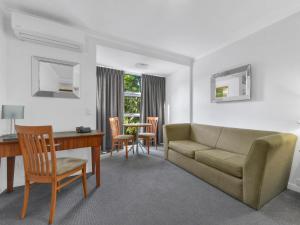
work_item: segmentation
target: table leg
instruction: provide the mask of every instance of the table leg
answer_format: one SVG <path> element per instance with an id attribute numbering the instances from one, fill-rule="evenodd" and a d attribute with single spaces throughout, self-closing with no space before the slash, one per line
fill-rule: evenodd
<path id="1" fill-rule="evenodd" d="M 0 158 L 0 175 L 1 173 L 1 156 Z M 1 187 L 1 183 L 0 181 L 0 185 Z"/>
<path id="2" fill-rule="evenodd" d="M 139 139 L 138 141 L 139 133 L 139 128 L 137 128 L 136 137 L 136 151 L 138 156 L 139 152 L 138 147 Z"/>
<path id="3" fill-rule="evenodd" d="M 12 157 L 7 157 L 7 191 L 8 193 L 13 192 L 14 173 L 15 163 L 15 158 L 14 156 Z"/>
<path id="4" fill-rule="evenodd" d="M 95 158 L 95 164 L 96 180 L 96 187 L 99 187 L 100 185 L 100 146 L 96 146 L 98 147 L 94 147 L 95 154 L 94 152 Z"/>
<path id="5" fill-rule="evenodd" d="M 91 150 L 91 154 L 92 164 L 92 173 L 94 176 L 95 172 L 95 150 L 92 146 Z"/>

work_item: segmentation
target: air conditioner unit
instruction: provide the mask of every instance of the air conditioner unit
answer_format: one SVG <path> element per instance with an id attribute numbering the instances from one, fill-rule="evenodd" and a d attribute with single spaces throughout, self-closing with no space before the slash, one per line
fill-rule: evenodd
<path id="1" fill-rule="evenodd" d="M 85 43 L 85 37 L 84 33 L 78 30 L 62 24 L 28 15 L 16 13 L 12 13 L 11 22 L 12 28 L 15 34 L 19 39 L 45 45 L 54 47 L 63 48 L 75 51 L 82 51 Z"/>

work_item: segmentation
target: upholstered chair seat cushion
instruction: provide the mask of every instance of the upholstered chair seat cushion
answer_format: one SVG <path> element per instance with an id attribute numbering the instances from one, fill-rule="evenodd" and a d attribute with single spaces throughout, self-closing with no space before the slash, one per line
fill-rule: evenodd
<path id="1" fill-rule="evenodd" d="M 88 162 L 86 160 L 74 158 L 65 157 L 63 158 L 57 158 L 56 161 L 56 173 L 57 175 L 61 175 L 68 172 L 73 170 L 83 165 Z"/>
<path id="2" fill-rule="evenodd" d="M 155 133 L 141 133 L 137 136 L 142 137 L 155 137 Z"/>
<path id="3" fill-rule="evenodd" d="M 195 154 L 195 160 L 202 163 L 215 168 L 223 172 L 239 178 L 243 178 L 243 167 L 245 163 L 246 157 L 245 155 L 226 151 L 219 149 L 210 149 L 212 150 L 200 151 L 196 151 Z"/>
<path id="4" fill-rule="evenodd" d="M 117 135 L 117 136 L 113 138 L 115 139 L 124 140 L 128 139 L 132 139 L 135 137 L 132 135 Z"/>
<path id="5" fill-rule="evenodd" d="M 170 148 L 179 153 L 188 157 L 193 158 L 195 157 L 195 151 L 203 150 L 207 150 L 211 148 L 211 147 L 204 145 L 198 143 L 190 140 L 178 140 L 176 141 L 170 141 L 169 144 L 169 148 Z"/>

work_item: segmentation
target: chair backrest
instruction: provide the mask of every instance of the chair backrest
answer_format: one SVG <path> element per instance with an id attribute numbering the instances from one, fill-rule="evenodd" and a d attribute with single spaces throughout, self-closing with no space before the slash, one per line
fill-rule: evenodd
<path id="1" fill-rule="evenodd" d="M 113 138 L 119 135 L 120 135 L 120 127 L 119 118 L 117 117 L 110 117 L 109 119 L 111 130 L 111 134 Z"/>
<path id="2" fill-rule="evenodd" d="M 42 176 L 47 177 L 56 176 L 56 155 L 54 142 L 53 135 L 52 126 L 16 126 L 16 129 L 19 141 L 20 148 L 23 156 L 25 176 Z M 50 151 L 51 159 L 47 153 Z"/>
<path id="3" fill-rule="evenodd" d="M 158 119 L 160 118 L 156 117 L 147 117 L 147 123 L 149 123 L 152 125 L 148 127 L 147 126 L 146 131 L 149 133 L 153 133 L 157 134 L 158 126 Z"/>

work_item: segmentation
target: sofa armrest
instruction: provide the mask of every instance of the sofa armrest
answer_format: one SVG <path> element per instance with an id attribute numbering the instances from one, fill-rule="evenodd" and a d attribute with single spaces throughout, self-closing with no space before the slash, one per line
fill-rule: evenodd
<path id="1" fill-rule="evenodd" d="M 297 137 L 292 134 L 275 134 L 256 139 L 253 144 L 247 156 L 245 165 L 243 169 L 243 201 L 247 204 L 256 209 L 261 208 L 266 203 L 285 189 L 287 185 L 289 177 Z"/>
<path id="2" fill-rule="evenodd" d="M 180 124 L 172 124 L 164 125 L 163 130 L 163 138 L 165 155 L 165 159 L 169 158 L 168 157 L 168 147 L 169 141 L 181 140 L 190 139 L 190 135 L 191 125 L 187 123 L 184 123 Z"/>

